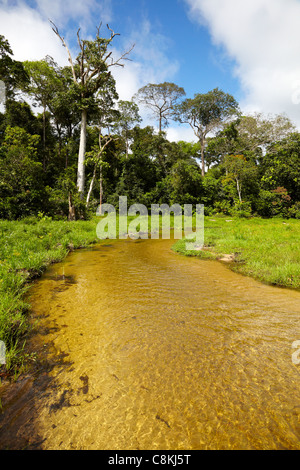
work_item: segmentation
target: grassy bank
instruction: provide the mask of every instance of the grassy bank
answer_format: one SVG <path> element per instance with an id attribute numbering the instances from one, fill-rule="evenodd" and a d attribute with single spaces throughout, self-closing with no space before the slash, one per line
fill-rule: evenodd
<path id="1" fill-rule="evenodd" d="M 300 221 L 292 219 L 286 220 L 276 218 L 267 220 L 258 218 L 249 219 L 205 217 L 205 245 L 203 251 L 187 252 L 185 248 L 185 240 L 180 240 L 174 245 L 173 250 L 188 256 L 197 256 L 202 258 L 221 259 L 226 255 L 231 255 L 228 259 L 232 259 L 230 266 L 233 270 L 266 283 L 279 286 L 300 289 L 300 251 L 299 247 L 300 235 Z"/>
<path id="2" fill-rule="evenodd" d="M 21 369 L 25 356 L 22 352 L 26 335 L 29 328 L 28 317 L 26 313 L 29 307 L 24 300 L 24 294 L 30 286 L 30 281 L 39 276 L 51 264 L 62 260 L 72 250 L 80 247 L 84 247 L 98 240 L 96 236 L 96 229 L 97 220 L 72 222 L 54 221 L 46 218 L 39 220 L 34 218 L 22 221 L 0 221 L 0 233 L 1 237 L 0 248 L 0 340 L 4 342 L 6 347 L 6 366 L 1 369 L 12 371 Z"/>
<path id="3" fill-rule="evenodd" d="M 99 241 L 96 234 L 97 217 L 90 221 L 64 222 L 45 219 L 30 219 L 16 222 L 0 221 L 0 340 L 6 344 L 6 366 L 0 366 L 0 379 L 3 371 L 20 371 L 26 355 L 23 351 L 24 342 L 30 327 L 27 312 L 30 306 L 24 301 L 24 295 L 30 286 L 32 280 L 40 275 L 51 264 L 63 260 L 69 251 L 92 244 Z M 205 217 L 205 251 L 186 252 L 184 239 L 179 241 L 172 247 L 174 251 L 190 256 L 214 259 L 222 259 L 224 255 L 231 255 L 232 261 L 229 266 L 236 271 L 274 285 L 300 289 L 300 252 L 299 248 L 300 232 L 300 221 L 276 219 L 230 219 Z"/>
<path id="4" fill-rule="evenodd" d="M 47 217 L 37 218 L 32 217 L 19 221 L 8 221 L 0 220 L 0 341 L 3 341 L 6 347 L 6 366 L 0 366 L 0 383 L 2 374 L 6 375 L 7 371 L 11 375 L 15 372 L 20 373 L 27 357 L 23 347 L 30 327 L 29 319 L 27 313 L 31 306 L 24 301 L 24 295 L 30 287 L 32 280 L 40 276 L 49 265 L 63 260 L 70 251 L 99 242 L 96 232 L 97 225 L 101 219 L 95 217 L 89 221 L 78 221 L 74 222 L 60 221 L 54 221 Z M 117 234 L 119 227 L 119 220 L 117 216 L 116 220 Z M 129 224 L 136 217 L 128 217 Z"/>

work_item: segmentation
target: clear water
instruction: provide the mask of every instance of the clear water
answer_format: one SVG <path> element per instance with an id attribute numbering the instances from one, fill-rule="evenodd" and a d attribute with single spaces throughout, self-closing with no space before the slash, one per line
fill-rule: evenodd
<path id="1" fill-rule="evenodd" d="M 28 399 L 14 402 L 9 423 L 23 446 L 34 444 L 41 449 L 138 449 L 142 450 L 221 449 L 300 449 L 300 366 L 292 363 L 292 343 L 300 338 L 300 293 L 268 286 L 234 273 L 221 263 L 183 257 L 171 252 L 172 240 L 140 240 L 136 241 L 116 241 L 73 253 L 61 264 L 52 266 L 30 292 L 38 333 L 32 339 L 32 348 L 46 349 L 53 367 L 36 380 L 23 384 L 23 398 L 30 391 Z"/>

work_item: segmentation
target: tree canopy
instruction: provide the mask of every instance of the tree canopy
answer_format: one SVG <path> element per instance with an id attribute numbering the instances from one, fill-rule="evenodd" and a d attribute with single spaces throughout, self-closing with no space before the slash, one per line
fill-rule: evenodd
<path id="1" fill-rule="evenodd" d="M 153 117 L 158 120 L 159 126 L 159 132 L 162 132 L 163 128 L 168 126 L 170 120 L 174 114 L 174 107 L 185 94 L 184 89 L 173 83 L 166 82 L 159 84 L 149 84 L 139 89 L 133 99 L 150 109 Z"/>
<path id="2" fill-rule="evenodd" d="M 108 37 L 102 37 L 101 28 L 97 28 L 95 39 L 82 39 L 79 30 L 77 34 L 78 54 L 73 58 L 67 45 L 56 26 L 52 24 L 54 32 L 66 49 L 70 65 L 60 66 L 49 55 L 42 60 L 18 62 L 13 59 L 13 53 L 7 40 L 0 35 L 0 79 L 5 84 L 6 106 L 0 114 L 0 218 L 15 219 L 43 213 L 50 217 L 74 219 L 90 217 L 101 203 L 118 204 L 119 196 L 127 196 L 129 204 L 141 203 L 150 208 L 151 204 L 204 204 L 206 214 L 272 217 L 276 216 L 300 218 L 300 133 L 286 115 L 266 116 L 262 114 L 243 115 L 235 98 L 219 88 L 187 98 L 183 88 L 173 83 L 145 84 L 130 101 L 120 100 L 116 91 L 117 85 L 111 71 L 114 66 L 124 66 L 130 50 L 114 59 L 112 44 L 117 35 L 108 27 Z M 188 142 L 181 140 L 171 143 L 165 130 L 172 119 L 180 126 L 189 126 L 194 130 L 195 140 Z M 143 126 L 140 105 L 147 107 L 158 124 L 158 130 L 151 126 Z"/>

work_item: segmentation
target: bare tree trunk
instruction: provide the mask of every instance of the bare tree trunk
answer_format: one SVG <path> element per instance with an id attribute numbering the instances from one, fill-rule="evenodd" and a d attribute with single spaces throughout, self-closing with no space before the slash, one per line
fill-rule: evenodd
<path id="1" fill-rule="evenodd" d="M 238 178 L 236 178 L 237 188 L 239 199 L 240 203 L 242 203 L 241 190 L 241 189 Z"/>
<path id="2" fill-rule="evenodd" d="M 205 174 L 205 164 L 204 151 L 205 143 L 205 139 L 203 136 L 201 139 L 201 153 L 202 169 L 202 175 L 204 178 Z"/>
<path id="3" fill-rule="evenodd" d="M 128 138 L 127 134 L 125 138 L 126 140 L 126 159 L 128 159 L 129 151 L 129 145 Z"/>
<path id="4" fill-rule="evenodd" d="M 100 150 L 97 157 L 97 161 L 95 163 L 92 180 L 91 181 L 86 201 L 86 208 L 88 208 L 90 198 L 95 180 L 97 167 L 100 161 L 101 161 L 101 157 L 104 151 L 108 144 L 112 141 L 112 137 L 110 135 L 109 137 L 106 141 L 104 145 L 102 145 L 101 128 L 99 128 L 99 148 Z M 102 166 L 101 162 L 100 165 L 100 212 L 102 207 L 103 187 Z"/>
<path id="5" fill-rule="evenodd" d="M 119 66 L 123 67 L 122 60 L 127 59 L 127 55 L 130 53 L 134 46 L 128 51 L 122 54 L 120 58 L 115 61 L 112 57 L 112 52 L 107 52 L 108 47 L 115 37 L 120 35 L 116 33 L 107 25 L 107 27 L 111 34 L 109 39 L 104 41 L 99 37 L 101 25 L 97 28 L 97 35 L 95 41 L 89 46 L 90 41 L 85 41 L 80 38 L 80 28 L 77 32 L 78 43 L 81 51 L 81 53 L 77 62 L 79 66 L 78 75 L 74 64 L 71 53 L 64 39 L 60 34 L 56 25 L 50 20 L 53 31 L 59 38 L 67 51 L 72 73 L 74 84 L 80 83 L 82 90 L 82 98 L 89 96 L 89 84 L 94 78 L 100 79 L 100 74 L 103 74 L 103 66 L 108 68 L 114 66 Z M 85 180 L 85 168 L 84 163 L 85 159 L 86 143 L 87 111 L 82 109 L 80 142 L 78 160 L 77 186 L 82 200 L 84 196 Z M 98 61 L 99 63 L 96 67 L 92 66 L 92 61 L 90 54 L 93 49 L 99 48 L 99 56 Z M 101 88 L 103 81 L 101 78 L 98 88 L 95 93 Z M 102 45 L 99 46 L 100 40 Z"/>
<path id="6" fill-rule="evenodd" d="M 88 208 L 89 204 L 90 198 L 94 184 L 96 176 L 97 164 L 96 162 L 95 164 L 93 174 L 89 189 L 86 201 L 86 208 Z"/>
<path id="7" fill-rule="evenodd" d="M 84 162 L 85 160 L 86 142 L 87 116 L 87 111 L 85 108 L 82 112 L 81 122 L 80 143 L 79 151 L 78 160 L 77 186 L 81 196 L 82 199 L 84 195 L 85 183 L 85 167 Z"/>
<path id="8" fill-rule="evenodd" d="M 47 106 L 43 105 L 43 170 L 46 171 L 46 107 Z"/>
<path id="9" fill-rule="evenodd" d="M 70 191 L 69 193 L 69 198 L 68 196 L 69 204 L 69 211 L 68 220 L 71 221 L 75 221 L 76 219 L 75 211 L 75 207 L 73 206 L 72 195 Z"/>
<path id="10" fill-rule="evenodd" d="M 100 215 L 102 214 L 102 210 L 103 194 L 103 182 L 102 169 L 102 165 L 100 165 L 100 208 L 99 206 Z"/>

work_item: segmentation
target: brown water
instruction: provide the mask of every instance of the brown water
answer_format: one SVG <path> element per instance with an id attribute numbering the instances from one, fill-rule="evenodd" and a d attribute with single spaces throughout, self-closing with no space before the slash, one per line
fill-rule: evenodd
<path id="1" fill-rule="evenodd" d="M 20 395 L 29 396 L 11 415 L 6 428 L 6 435 L 17 426 L 15 438 L 44 449 L 148 449 L 152 450 L 233 449 L 300 449 L 300 367 L 292 363 L 292 343 L 300 338 L 300 293 L 271 287 L 234 273 L 221 263 L 182 257 L 169 250 L 173 242 L 169 240 L 141 240 L 106 243 L 95 248 L 72 253 L 63 263 L 53 266 L 32 289 L 32 302 L 40 333 L 33 338 L 33 347 L 45 348 L 52 359 L 52 368 L 37 378 L 20 386 Z"/>

